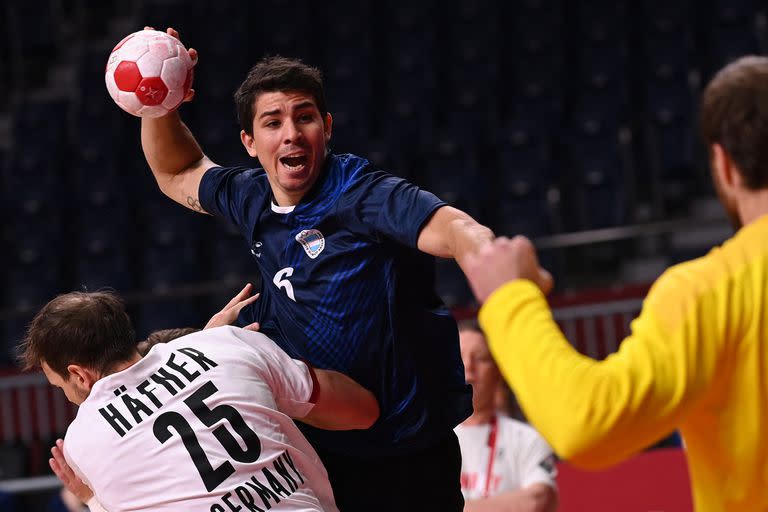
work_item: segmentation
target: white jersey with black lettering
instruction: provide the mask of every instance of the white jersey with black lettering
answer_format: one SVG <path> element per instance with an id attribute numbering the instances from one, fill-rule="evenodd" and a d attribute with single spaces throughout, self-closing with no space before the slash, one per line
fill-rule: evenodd
<path id="1" fill-rule="evenodd" d="M 459 425 L 455 429 L 459 442 L 462 456 L 461 487 L 465 499 L 479 499 L 522 488 L 535 483 L 543 483 L 556 489 L 554 458 L 553 451 L 536 430 L 524 423 L 502 415 L 497 415 L 492 422 L 481 425 Z"/>
<path id="2" fill-rule="evenodd" d="M 108 512 L 133 511 L 189 511 L 228 512 L 232 510 L 253 511 L 337 511 L 326 471 L 318 456 L 289 417 L 303 417 L 312 409 L 313 374 L 304 363 L 291 359 L 265 335 L 232 327 L 220 327 L 184 336 L 169 343 L 156 345 L 144 358 L 132 366 L 97 381 L 65 435 L 64 454 L 73 469 L 94 492 L 98 500 Z"/>

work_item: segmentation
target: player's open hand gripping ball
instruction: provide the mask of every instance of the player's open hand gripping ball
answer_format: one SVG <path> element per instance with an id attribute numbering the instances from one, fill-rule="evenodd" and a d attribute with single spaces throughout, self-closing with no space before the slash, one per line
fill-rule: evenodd
<path id="1" fill-rule="evenodd" d="M 145 28 L 126 37 L 115 46 L 108 59 L 105 74 L 106 85 L 112 99 L 125 111 L 139 117 L 161 117 L 176 109 L 183 101 L 191 99 L 191 88 L 193 77 L 193 69 L 196 62 L 196 52 L 187 50 L 178 39 L 178 33 L 172 29 L 168 29 L 167 33 Z"/>

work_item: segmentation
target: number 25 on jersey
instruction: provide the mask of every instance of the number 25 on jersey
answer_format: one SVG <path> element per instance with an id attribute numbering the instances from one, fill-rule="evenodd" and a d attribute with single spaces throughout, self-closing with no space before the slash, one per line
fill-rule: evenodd
<path id="1" fill-rule="evenodd" d="M 261 452 L 261 443 L 256 433 L 250 428 L 237 410 L 233 407 L 223 404 L 210 408 L 204 401 L 219 391 L 213 383 L 209 380 L 184 401 L 194 415 L 206 426 L 212 427 L 223 419 L 227 421 L 245 444 L 245 450 L 223 422 L 212 429 L 212 434 L 225 449 L 229 456 L 238 462 L 251 463 L 257 461 Z M 211 492 L 236 471 L 230 461 L 225 461 L 216 468 L 212 466 L 187 418 L 178 412 L 170 411 L 162 414 L 157 418 L 153 426 L 153 431 L 156 438 L 163 444 L 170 439 L 175 431 L 180 437 L 202 479 L 207 491 Z"/>

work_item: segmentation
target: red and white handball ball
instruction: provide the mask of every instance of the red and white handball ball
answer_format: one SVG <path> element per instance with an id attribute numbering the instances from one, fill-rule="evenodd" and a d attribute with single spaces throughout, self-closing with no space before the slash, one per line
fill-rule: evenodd
<path id="1" fill-rule="evenodd" d="M 192 85 L 193 75 L 193 63 L 188 52 L 179 40 L 164 32 L 153 30 L 142 30 L 129 35 L 117 44 L 109 56 L 105 74 L 106 85 L 112 99 L 125 111 L 139 117 L 160 117 L 176 109 L 181 103 Z"/>

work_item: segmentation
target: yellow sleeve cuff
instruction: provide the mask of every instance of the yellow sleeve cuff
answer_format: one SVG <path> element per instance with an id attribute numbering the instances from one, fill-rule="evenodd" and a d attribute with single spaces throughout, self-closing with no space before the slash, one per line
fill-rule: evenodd
<path id="1" fill-rule="evenodd" d="M 528 279 L 517 279 L 504 284 L 492 293 L 480 310 L 478 320 L 490 342 L 491 335 L 508 323 L 510 315 L 519 310 L 522 305 L 534 301 L 540 301 L 545 308 L 550 308 L 545 297 L 537 285 Z"/>

